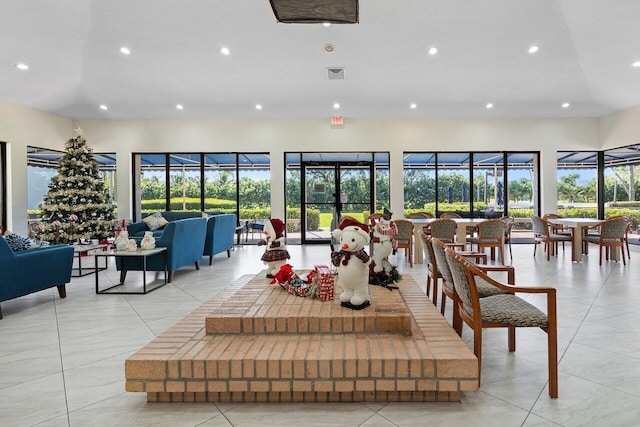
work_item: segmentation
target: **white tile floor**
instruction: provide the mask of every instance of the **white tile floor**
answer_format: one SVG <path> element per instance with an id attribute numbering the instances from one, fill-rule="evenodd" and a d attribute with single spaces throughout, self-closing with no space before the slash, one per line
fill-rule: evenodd
<path id="1" fill-rule="evenodd" d="M 0 321 L 0 426 L 240 426 L 310 426 L 314 425 L 373 426 L 415 425 L 420 426 L 548 426 L 623 426 L 640 425 L 640 279 L 640 248 L 632 248 L 632 258 L 627 266 L 609 262 L 599 268 L 596 247 L 581 265 L 570 263 L 570 250 L 547 262 L 541 250 L 534 260 L 531 245 L 513 245 L 517 284 L 554 286 L 558 289 L 560 398 L 552 401 L 547 392 L 546 335 L 540 330 L 518 330 L 517 353 L 507 353 L 505 330 L 489 330 L 484 333 L 483 382 L 479 392 L 465 393 L 460 404 L 402 403 L 298 404 L 147 404 L 145 394 L 124 392 L 124 359 L 243 274 L 256 274 L 264 268 L 259 259 L 263 249 L 255 246 L 239 246 L 229 259 L 223 254 L 216 257 L 211 267 L 204 258 L 200 272 L 188 266 L 175 273 L 174 283 L 145 296 L 95 295 L 93 275 L 74 279 L 67 287 L 68 298 L 61 300 L 54 289 L 2 303 L 5 318 Z M 305 269 L 330 260 L 327 246 L 289 246 L 294 268 Z M 411 269 L 401 256 L 391 258 L 403 274 L 410 274 L 423 286 L 426 272 L 424 263 Z M 113 266 L 100 276 L 102 284 L 118 279 Z M 136 273 L 129 273 L 128 281 L 140 280 Z M 472 338 L 465 326 L 464 340 Z M 540 306 L 543 300 L 529 299 Z"/>

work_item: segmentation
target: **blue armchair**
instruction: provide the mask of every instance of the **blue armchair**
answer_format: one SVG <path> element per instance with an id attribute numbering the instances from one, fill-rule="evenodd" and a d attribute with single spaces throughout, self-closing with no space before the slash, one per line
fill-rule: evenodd
<path id="1" fill-rule="evenodd" d="M 203 255 L 207 222 L 207 218 L 190 218 L 170 222 L 163 228 L 160 236 L 156 238 L 156 247 L 167 247 L 167 258 L 168 282 L 171 283 L 174 271 L 185 265 L 194 263 L 196 268 L 199 269 L 199 262 Z M 123 283 L 128 270 L 142 270 L 143 266 L 142 260 L 138 258 L 116 258 L 116 267 L 121 273 L 121 283 Z M 147 271 L 164 271 L 164 254 L 157 254 L 149 257 L 147 261 Z M 128 228 L 131 237 L 131 224 Z"/>
<path id="2" fill-rule="evenodd" d="M 217 254 L 226 251 L 228 256 L 231 256 L 230 251 L 234 245 L 234 235 L 236 231 L 236 214 L 223 214 L 212 214 L 208 219 L 206 237 L 203 255 L 209 256 L 209 265 L 212 265 L 213 257 Z"/>
<path id="3" fill-rule="evenodd" d="M 70 283 L 74 253 L 73 247 L 66 245 L 57 245 L 17 252 L 13 251 L 4 238 L 0 238 L 0 265 L 2 265 L 2 274 L 0 274 L 0 302 L 16 298 L 56 286 L 61 299 L 66 297 L 66 283 Z M 2 319 L 2 311 L 0 306 L 0 319 Z"/>

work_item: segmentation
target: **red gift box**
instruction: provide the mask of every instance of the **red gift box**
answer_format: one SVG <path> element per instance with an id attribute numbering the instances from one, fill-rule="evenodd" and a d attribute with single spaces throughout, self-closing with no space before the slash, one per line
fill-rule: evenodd
<path id="1" fill-rule="evenodd" d="M 334 274 L 331 271 L 328 266 L 324 265 L 317 265 L 313 268 L 317 271 L 316 280 L 318 280 L 318 298 L 322 301 L 334 300 L 335 278 Z"/>

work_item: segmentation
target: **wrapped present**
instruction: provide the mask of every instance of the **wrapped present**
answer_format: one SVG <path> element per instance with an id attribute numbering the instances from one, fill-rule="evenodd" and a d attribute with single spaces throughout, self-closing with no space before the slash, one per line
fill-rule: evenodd
<path id="1" fill-rule="evenodd" d="M 322 301 L 334 300 L 335 278 L 333 273 L 328 266 L 324 265 L 317 265 L 313 268 L 316 272 L 314 279 L 317 283 L 317 297 Z"/>

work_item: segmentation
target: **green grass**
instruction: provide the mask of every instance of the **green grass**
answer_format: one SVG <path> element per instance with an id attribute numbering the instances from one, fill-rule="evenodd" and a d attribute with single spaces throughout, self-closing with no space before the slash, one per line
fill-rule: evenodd
<path id="1" fill-rule="evenodd" d="M 328 228 L 331 226 L 332 214 L 330 213 L 320 213 L 320 227 L 323 228 Z M 362 213 L 347 213 L 343 212 L 342 215 L 345 216 L 349 216 L 355 218 L 360 221 L 364 223 L 364 217 Z"/>

